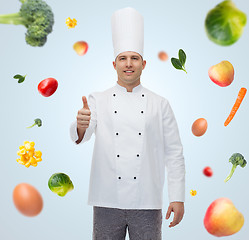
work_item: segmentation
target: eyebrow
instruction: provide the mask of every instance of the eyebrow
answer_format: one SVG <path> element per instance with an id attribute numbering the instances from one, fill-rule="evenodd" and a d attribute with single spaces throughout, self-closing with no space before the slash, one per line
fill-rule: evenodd
<path id="1" fill-rule="evenodd" d="M 129 56 L 132 57 L 138 57 L 139 58 L 141 56 L 133 55 Z M 122 55 L 117 58 L 127 57 L 128 56 Z"/>

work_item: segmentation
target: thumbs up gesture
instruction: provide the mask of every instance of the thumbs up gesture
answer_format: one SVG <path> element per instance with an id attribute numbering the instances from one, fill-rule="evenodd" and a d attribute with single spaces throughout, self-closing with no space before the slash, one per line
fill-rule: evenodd
<path id="1" fill-rule="evenodd" d="M 82 107 L 78 112 L 77 117 L 77 128 L 83 131 L 84 131 L 89 127 L 91 116 L 91 112 L 88 105 L 87 100 L 87 99 L 84 95 L 82 98 L 83 105 L 83 109 Z"/>

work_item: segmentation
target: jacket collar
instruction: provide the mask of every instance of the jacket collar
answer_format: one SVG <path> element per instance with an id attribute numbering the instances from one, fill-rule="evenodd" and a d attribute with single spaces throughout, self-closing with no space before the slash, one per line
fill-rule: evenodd
<path id="1" fill-rule="evenodd" d="M 127 89 L 126 88 L 122 86 L 117 83 L 116 82 L 115 88 L 120 91 L 123 92 L 132 93 L 136 93 L 141 91 L 142 90 L 142 86 L 141 83 L 137 86 L 132 89 L 132 92 L 127 92 Z"/>

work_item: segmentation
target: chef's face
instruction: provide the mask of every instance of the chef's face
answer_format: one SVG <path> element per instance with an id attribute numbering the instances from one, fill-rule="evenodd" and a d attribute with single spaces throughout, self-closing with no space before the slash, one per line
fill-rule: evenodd
<path id="1" fill-rule="evenodd" d="M 117 72 L 118 78 L 118 83 L 123 86 L 135 86 L 139 84 L 140 82 L 140 77 L 142 73 L 142 71 L 145 67 L 146 63 L 146 61 L 142 59 L 141 55 L 135 52 L 128 51 L 122 53 L 118 55 L 113 63 L 114 68 Z"/>

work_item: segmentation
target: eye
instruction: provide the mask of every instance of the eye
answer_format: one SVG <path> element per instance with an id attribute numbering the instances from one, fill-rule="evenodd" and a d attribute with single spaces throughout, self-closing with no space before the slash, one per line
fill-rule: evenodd
<path id="1" fill-rule="evenodd" d="M 124 59 L 126 58 L 122 57 L 118 60 L 126 60 Z"/>
<path id="2" fill-rule="evenodd" d="M 138 57 L 134 57 L 131 59 L 138 60 Z"/>

